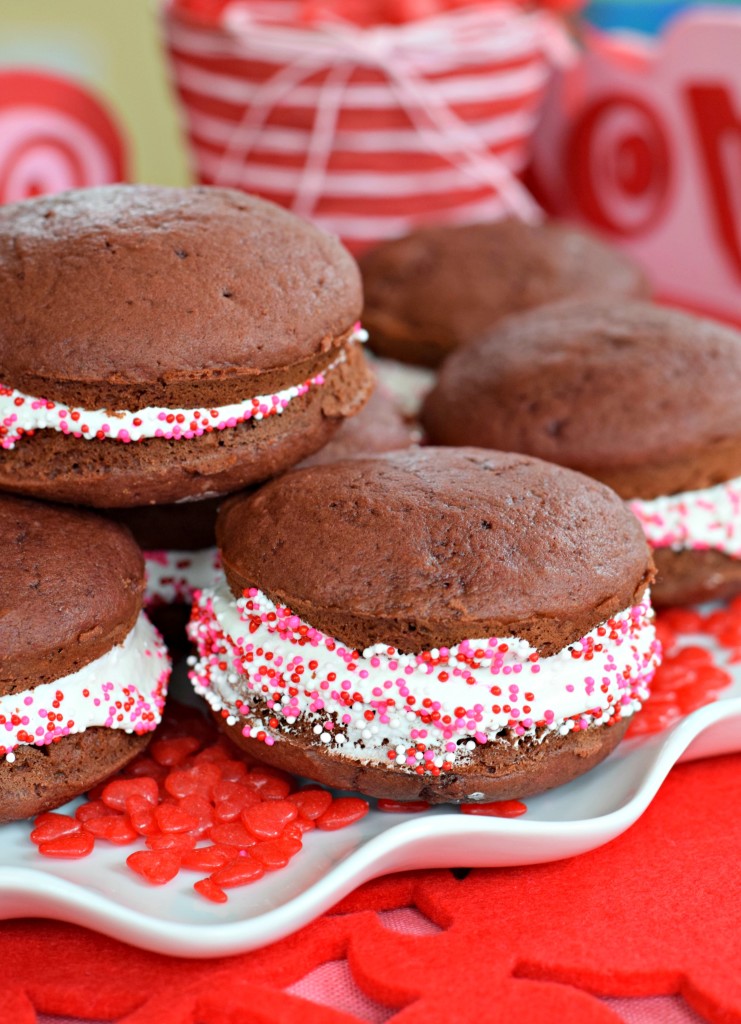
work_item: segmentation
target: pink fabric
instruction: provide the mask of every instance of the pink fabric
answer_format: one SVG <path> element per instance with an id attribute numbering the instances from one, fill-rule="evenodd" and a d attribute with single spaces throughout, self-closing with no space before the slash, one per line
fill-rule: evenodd
<path id="1" fill-rule="evenodd" d="M 622 1018 L 625 1024 L 703 1024 L 704 1020 L 678 996 L 638 998 L 615 998 L 603 1000 L 606 1005 Z"/>

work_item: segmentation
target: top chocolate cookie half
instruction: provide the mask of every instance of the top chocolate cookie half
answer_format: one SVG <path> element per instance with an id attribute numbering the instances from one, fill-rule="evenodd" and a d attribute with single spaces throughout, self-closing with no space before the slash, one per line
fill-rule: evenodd
<path id="1" fill-rule="evenodd" d="M 311 368 L 350 330 L 360 314 L 362 301 L 358 268 L 340 242 L 273 204 L 236 191 L 214 188 L 170 188 L 142 185 L 120 185 L 76 191 L 0 207 L 0 306 L 4 315 L 0 338 L 0 377 L 3 383 L 36 396 L 88 408 L 134 409 L 149 405 L 178 406 L 237 400 L 247 393 L 262 394 L 295 381 L 282 378 L 286 369 L 305 363 Z"/>
<path id="2" fill-rule="evenodd" d="M 370 381 L 358 345 L 357 319 L 362 305 L 359 271 L 341 243 L 275 205 L 239 192 L 213 188 L 177 189 L 123 184 L 23 202 L 0 209 L 0 306 L 4 315 L 0 349 L 0 487 L 42 497 L 107 507 L 162 503 L 226 493 L 278 473 L 324 445 L 344 417 L 357 413 L 370 392 Z"/>
<path id="3" fill-rule="evenodd" d="M 452 645 L 466 638 L 517 635 L 547 655 L 572 643 L 614 614 L 636 604 L 652 575 L 651 559 L 640 526 L 618 497 L 600 483 L 529 457 L 477 449 L 413 449 L 298 470 L 270 483 L 253 495 L 231 498 L 218 513 L 217 535 L 227 579 L 235 597 L 253 586 L 318 629 L 360 650 L 377 643 L 391 644 L 404 653 Z"/>
<path id="4" fill-rule="evenodd" d="M 444 366 L 437 385 L 425 402 L 422 419 L 431 441 L 451 445 L 471 444 L 526 453 L 585 472 L 612 486 L 625 498 L 651 498 L 704 488 L 741 475 L 741 334 L 720 324 L 646 303 L 603 300 L 552 305 L 507 319 L 480 342 L 451 356 Z"/>
<path id="5" fill-rule="evenodd" d="M 511 219 L 502 221 L 461 226 L 424 228 L 371 250 L 361 258 L 365 297 L 364 322 L 374 351 L 410 363 L 437 366 L 454 350 L 473 341 L 508 314 L 562 299 L 604 295 L 636 297 L 648 296 L 647 280 L 640 269 L 623 255 L 581 231 L 555 222 L 534 226 Z"/>
<path id="6" fill-rule="evenodd" d="M 144 567 L 142 555 L 127 529 L 81 510 L 61 508 L 7 496 L 0 496 L 0 526 L 5 545 L 0 571 L 0 694 L 17 692 L 72 674 L 125 640 L 141 611 L 144 588 Z"/>

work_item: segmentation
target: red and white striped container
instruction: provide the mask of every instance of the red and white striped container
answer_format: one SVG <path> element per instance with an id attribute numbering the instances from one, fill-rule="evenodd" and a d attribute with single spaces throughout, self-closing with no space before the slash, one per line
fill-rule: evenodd
<path id="1" fill-rule="evenodd" d="M 514 215 L 533 220 L 538 209 L 517 177 L 529 157 L 529 145 L 549 74 L 550 15 L 505 2 L 466 7 L 420 21 L 364 28 L 344 23 L 301 25 L 299 2 L 236 0 L 225 7 L 217 24 L 199 23 L 170 2 L 164 13 L 165 32 L 197 177 L 205 183 L 238 187 L 276 201 L 334 233 L 356 250 L 429 221 L 455 223 Z"/>

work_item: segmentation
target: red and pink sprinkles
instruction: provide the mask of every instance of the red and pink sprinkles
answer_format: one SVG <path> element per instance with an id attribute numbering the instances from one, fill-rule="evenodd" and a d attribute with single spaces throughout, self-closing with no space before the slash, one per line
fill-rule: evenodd
<path id="1" fill-rule="evenodd" d="M 38 430 L 50 429 L 72 437 L 90 440 L 115 440 L 126 444 L 149 438 L 174 439 L 193 439 L 212 432 L 232 428 L 253 419 L 257 421 L 283 413 L 292 400 L 307 393 L 310 388 L 324 384 L 324 374 L 320 373 L 298 385 L 273 394 L 250 398 L 224 407 L 189 409 L 146 408 L 133 412 L 126 411 L 90 410 L 72 408 L 61 403 L 31 397 L 0 383 L 0 447 L 9 451 L 25 436 L 32 436 Z"/>
<path id="2" fill-rule="evenodd" d="M 288 608 L 276 606 L 263 593 L 251 588 L 237 603 L 225 584 L 196 596 L 189 634 L 199 650 L 189 673 L 196 691 L 232 724 L 241 721 L 244 735 L 272 745 L 283 730 L 289 732 L 299 719 L 309 723 L 318 742 L 349 757 L 380 759 L 418 774 L 441 775 L 477 746 L 505 736 L 515 743 L 524 736 L 585 729 L 594 723 L 611 725 L 640 708 L 661 653 L 653 630 L 653 614 L 648 602 L 618 614 L 569 647 L 545 659 L 519 638 L 464 641 L 456 646 L 407 655 L 380 644 L 359 653 L 304 622 Z"/>
<path id="3" fill-rule="evenodd" d="M 716 550 L 736 559 L 741 558 L 741 478 L 735 478 L 707 488 L 651 499 L 635 499 L 629 502 L 630 508 L 640 521 L 647 539 L 653 548 Z"/>

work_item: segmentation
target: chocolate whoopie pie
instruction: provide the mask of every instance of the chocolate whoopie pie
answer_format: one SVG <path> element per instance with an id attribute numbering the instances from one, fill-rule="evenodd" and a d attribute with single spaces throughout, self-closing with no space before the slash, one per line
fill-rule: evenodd
<path id="1" fill-rule="evenodd" d="M 359 273 L 352 258 L 338 241 L 273 204 L 236 191 L 203 187 L 181 189 L 139 185 L 117 185 L 34 199 L 0 208 L 0 306 L 4 315 L 0 340 L 0 488 L 60 501 L 102 507 L 160 504 L 227 493 L 279 473 L 325 445 L 344 418 L 357 412 L 369 395 L 370 380 L 358 342 L 362 300 Z"/>
<path id="2" fill-rule="evenodd" d="M 646 303 L 603 300 L 555 305 L 509 318 L 474 345 L 450 356 L 423 408 L 422 422 L 433 444 L 470 445 L 528 453 L 583 472 L 610 485 L 631 505 L 653 547 L 659 576 L 652 592 L 656 604 L 673 604 L 726 596 L 741 590 L 741 334 L 720 324 Z"/>
<path id="3" fill-rule="evenodd" d="M 553 221 L 535 226 L 513 219 L 500 221 L 459 226 L 436 226 L 419 229 L 407 236 L 381 244 L 363 255 L 361 265 L 365 294 L 364 322 L 374 352 L 407 363 L 436 367 L 453 351 L 472 342 L 506 315 L 562 299 L 593 296 L 642 297 L 649 295 L 645 275 L 630 259 L 580 230 Z"/>
<path id="4" fill-rule="evenodd" d="M 141 553 L 126 529 L 89 513 L 0 495 L 0 514 L 5 552 L 0 569 L 0 720 L 4 725 L 0 739 L 0 822 L 28 817 L 68 801 L 121 768 L 146 746 L 151 733 L 160 721 L 170 670 L 169 659 L 159 636 L 142 611 L 144 571 Z"/>
<path id="5" fill-rule="evenodd" d="M 659 658 L 647 589 L 654 573 L 650 553 L 637 520 L 611 490 L 589 478 L 526 456 L 481 451 L 422 448 L 294 470 L 251 495 L 231 498 L 218 513 L 217 532 L 225 576 L 196 602 L 190 632 L 199 654 L 192 659 L 191 680 L 233 740 L 248 752 L 278 766 L 329 785 L 383 797 L 448 802 L 518 798 L 564 783 L 597 764 L 616 746 L 644 697 Z"/>

